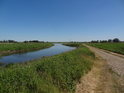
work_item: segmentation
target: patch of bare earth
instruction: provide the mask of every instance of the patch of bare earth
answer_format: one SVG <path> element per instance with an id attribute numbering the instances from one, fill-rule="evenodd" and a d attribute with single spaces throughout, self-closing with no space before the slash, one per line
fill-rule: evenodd
<path id="1" fill-rule="evenodd" d="M 97 55 L 96 55 L 97 57 L 95 61 L 94 60 L 94 65 L 91 71 L 87 74 L 82 77 L 80 81 L 77 85 L 76 88 L 76 92 L 74 93 L 124 93 L 124 77 L 122 77 L 118 75 L 110 69 L 107 63 L 107 62 Z"/>

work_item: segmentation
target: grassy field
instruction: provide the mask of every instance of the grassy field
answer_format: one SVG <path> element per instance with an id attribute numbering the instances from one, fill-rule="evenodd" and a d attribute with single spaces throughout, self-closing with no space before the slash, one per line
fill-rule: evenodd
<path id="1" fill-rule="evenodd" d="M 89 71 L 92 67 L 93 63 L 93 61 L 95 57 L 93 53 L 89 51 L 89 49 L 83 46 L 69 52 L 64 53 L 50 57 L 48 57 L 25 63 L 17 64 L 12 64 L 8 65 L 5 67 L 0 67 L 0 93 L 74 93 L 76 85 L 77 81 L 78 82 L 82 75 L 83 75 Z"/>
<path id="2" fill-rule="evenodd" d="M 49 47 L 53 45 L 52 43 L 1 43 L 0 46 L 0 52 L 1 56 L 3 54 L 10 54 L 8 53 L 12 54 L 10 53 L 22 52 L 34 50 L 41 49 Z"/>
<path id="3" fill-rule="evenodd" d="M 107 50 L 118 53 L 123 54 L 124 54 L 124 43 L 90 43 L 89 45 L 99 48 Z"/>

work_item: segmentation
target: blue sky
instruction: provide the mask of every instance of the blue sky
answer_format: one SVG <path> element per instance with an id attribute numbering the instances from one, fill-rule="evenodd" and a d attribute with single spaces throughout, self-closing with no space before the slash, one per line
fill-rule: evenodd
<path id="1" fill-rule="evenodd" d="M 0 40 L 4 40 L 11 39 L 20 41 L 27 40 L 32 40 L 55 41 L 87 41 L 101 39 L 101 40 L 105 39 L 114 38 L 116 37 L 122 39 L 120 40 L 124 40 L 124 0 L 0 0 Z"/>

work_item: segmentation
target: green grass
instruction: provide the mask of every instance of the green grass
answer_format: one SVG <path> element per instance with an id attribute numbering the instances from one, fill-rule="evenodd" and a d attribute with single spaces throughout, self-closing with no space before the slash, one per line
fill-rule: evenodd
<path id="1" fill-rule="evenodd" d="M 41 49 L 49 47 L 53 45 L 52 43 L 1 43 L 0 46 L 0 52 L 4 54 L 5 52 L 5 54 L 18 52 L 22 52 L 34 50 Z"/>
<path id="2" fill-rule="evenodd" d="M 93 62 L 92 62 L 94 58 L 94 54 L 91 52 L 90 52 L 88 48 L 82 46 L 72 51 L 64 53 L 50 57 L 48 57 L 25 63 L 9 65 L 5 67 L 1 67 L 0 70 L 0 93 L 74 93 L 76 85 L 76 84 L 79 80 L 81 77 L 83 75 L 89 71 L 92 67 Z"/>
<path id="3" fill-rule="evenodd" d="M 72 42 L 68 43 L 63 43 L 63 45 L 75 47 L 79 47 L 81 44 L 82 43 L 75 42 Z"/>
<path id="4" fill-rule="evenodd" d="M 124 43 L 90 43 L 89 45 L 99 48 L 107 50 L 121 54 L 124 54 Z"/>

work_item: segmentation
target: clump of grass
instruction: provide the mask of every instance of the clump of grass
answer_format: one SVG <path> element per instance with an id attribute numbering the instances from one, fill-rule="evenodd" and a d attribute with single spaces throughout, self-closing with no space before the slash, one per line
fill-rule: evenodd
<path id="1" fill-rule="evenodd" d="M 66 53 L 64 53 L 50 57 L 45 58 L 30 62 L 27 64 L 14 64 L 9 66 L 5 68 L 1 67 L 0 70 L 0 92 L 3 93 L 74 93 L 76 84 L 78 82 L 82 75 L 83 75 L 89 71 L 92 67 L 93 61 L 88 59 L 89 57 L 93 59 L 94 59 L 94 54 L 91 52 L 85 47 L 81 47 Z"/>
<path id="2" fill-rule="evenodd" d="M 123 54 L 124 54 L 124 43 L 90 43 L 89 45 L 99 48 L 107 50 L 118 53 Z"/>
<path id="3" fill-rule="evenodd" d="M 5 64 L 2 62 L 0 62 L 0 66 L 3 66 Z"/>
<path id="4" fill-rule="evenodd" d="M 42 79 L 41 80 L 39 76 L 34 69 L 29 66 L 21 67 L 17 66 L 19 67 L 7 68 L 3 70 L 3 68 L 0 72 L 0 93 L 50 93 L 49 91 L 51 91 L 51 93 L 55 93 L 57 93 L 55 92 L 59 90 L 58 89 L 48 82 Z M 60 92 L 56 92 L 58 93 Z"/>

